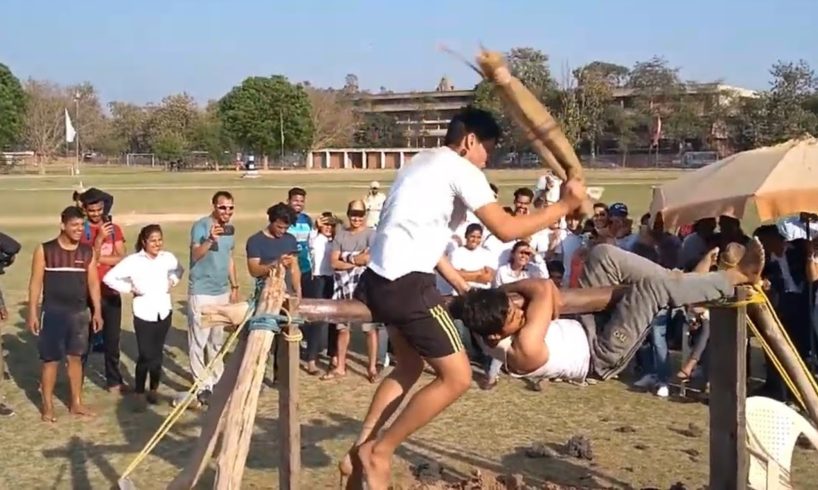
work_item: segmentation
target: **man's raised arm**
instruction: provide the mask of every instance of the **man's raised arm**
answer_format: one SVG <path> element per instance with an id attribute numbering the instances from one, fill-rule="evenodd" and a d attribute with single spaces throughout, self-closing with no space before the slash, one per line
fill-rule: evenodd
<path id="1" fill-rule="evenodd" d="M 502 286 L 503 291 L 517 293 L 525 299 L 525 323 L 512 342 L 512 349 L 515 353 L 515 368 L 523 372 L 534 371 L 547 362 L 549 354 L 544 340 L 551 321 L 558 317 L 559 291 L 551 280 L 537 279 L 526 279 Z"/>

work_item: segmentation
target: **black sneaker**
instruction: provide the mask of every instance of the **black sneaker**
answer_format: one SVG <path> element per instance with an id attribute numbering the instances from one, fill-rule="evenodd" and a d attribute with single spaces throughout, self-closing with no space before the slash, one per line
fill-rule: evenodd
<path id="1" fill-rule="evenodd" d="M 0 417 L 10 417 L 15 415 L 15 414 L 14 410 L 10 408 L 10 407 L 3 403 L 0 403 Z"/>
<path id="2" fill-rule="evenodd" d="M 212 392 L 208 389 L 206 389 L 202 391 L 197 395 L 197 398 L 199 402 L 202 406 L 206 406 L 209 404 L 209 400 L 212 394 Z"/>

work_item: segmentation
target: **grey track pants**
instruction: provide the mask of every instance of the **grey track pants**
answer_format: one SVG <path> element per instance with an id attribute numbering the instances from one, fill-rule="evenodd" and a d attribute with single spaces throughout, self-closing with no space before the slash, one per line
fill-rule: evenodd
<path id="1" fill-rule="evenodd" d="M 734 289 L 724 272 L 676 274 L 646 259 L 611 245 L 602 244 L 590 250 L 580 281 L 580 287 L 601 287 L 627 284 L 631 286 L 614 307 L 603 327 L 598 332 L 592 315 L 586 315 L 581 318 L 588 332 L 592 361 L 592 370 L 600 379 L 607 379 L 621 372 L 636 352 L 648 333 L 653 318 L 665 307 L 677 307 L 717 300 L 734 294 Z"/>

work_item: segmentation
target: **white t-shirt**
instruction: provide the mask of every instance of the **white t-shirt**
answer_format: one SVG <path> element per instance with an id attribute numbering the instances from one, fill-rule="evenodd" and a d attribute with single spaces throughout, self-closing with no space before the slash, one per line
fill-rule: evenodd
<path id="1" fill-rule="evenodd" d="M 562 181 L 554 175 L 542 175 L 538 180 L 536 186 L 539 195 L 543 196 L 547 203 L 557 203 L 560 199 L 560 188 Z M 551 189 L 547 189 L 547 180 L 550 178 L 554 184 Z"/>
<path id="2" fill-rule="evenodd" d="M 365 198 L 364 201 L 367 211 L 366 225 L 369 227 L 374 228 L 378 225 L 383 206 L 386 199 L 386 195 L 380 191 L 375 194 L 368 193 Z"/>
<path id="3" fill-rule="evenodd" d="M 562 261 L 564 269 L 564 278 L 571 278 L 571 262 L 574 255 L 582 246 L 583 242 L 583 236 L 573 233 L 569 233 L 562 242 Z"/>
<path id="4" fill-rule="evenodd" d="M 310 250 L 312 257 L 312 261 L 313 267 L 312 272 L 314 276 L 333 276 L 334 270 L 331 261 L 331 243 L 328 237 L 320 233 L 310 237 Z"/>
<path id="5" fill-rule="evenodd" d="M 547 279 L 549 277 L 544 264 L 541 266 L 532 262 L 531 262 L 522 270 L 519 273 L 512 270 L 511 266 L 508 262 L 498 268 L 495 277 L 494 286 L 498 287 L 504 284 L 510 284 L 524 279 L 537 278 Z"/>
<path id="6" fill-rule="evenodd" d="M 404 167 L 399 171 L 383 207 L 381 218 L 370 252 L 370 269 L 386 279 L 394 280 L 412 272 L 433 273 L 437 263 L 444 253 L 454 232 L 464 221 L 468 210 L 474 211 L 496 200 L 483 171 L 446 146 L 419 153 Z"/>
<path id="7" fill-rule="evenodd" d="M 467 271 L 477 271 L 487 267 L 493 269 L 497 268 L 492 256 L 484 247 L 477 247 L 471 251 L 465 247 L 459 247 L 450 253 L 449 259 L 452 265 L 455 269 Z M 478 288 L 489 288 L 492 284 L 486 283 L 467 282 L 471 287 Z"/>
<path id="8" fill-rule="evenodd" d="M 508 242 L 502 242 L 495 235 L 488 233 L 485 238 L 482 245 L 489 253 L 495 268 L 502 264 L 507 262 L 510 252 L 517 240 L 513 240 Z"/>

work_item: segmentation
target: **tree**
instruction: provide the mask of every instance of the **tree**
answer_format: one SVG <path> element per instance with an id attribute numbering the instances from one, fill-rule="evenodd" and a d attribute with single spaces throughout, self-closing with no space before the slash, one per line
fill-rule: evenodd
<path id="1" fill-rule="evenodd" d="M 49 160 L 64 142 L 65 127 L 64 120 L 64 113 L 66 105 L 65 92 L 63 88 L 51 82 L 29 79 L 24 86 L 27 96 L 27 109 L 25 121 L 25 139 L 30 148 L 35 152 L 40 163 L 40 172 L 45 174 L 44 159 Z"/>
<path id="2" fill-rule="evenodd" d="M 800 136 L 805 133 L 814 132 L 818 129 L 818 117 L 805 107 L 809 102 L 818 87 L 818 81 L 813 70 L 806 61 L 801 60 L 796 63 L 779 61 L 773 65 L 770 71 L 772 76 L 771 89 L 766 100 L 766 111 L 768 118 L 769 139 L 773 142 L 779 142 Z"/>
<path id="3" fill-rule="evenodd" d="M 613 99 L 613 91 L 619 71 L 615 67 L 628 71 L 625 67 L 597 61 L 573 71 L 578 85 L 578 98 L 580 117 L 582 124 L 582 136 L 589 142 L 592 156 L 596 156 L 598 139 L 604 135 L 607 125 L 606 112 Z"/>
<path id="4" fill-rule="evenodd" d="M 199 112 L 196 119 L 193 123 L 191 131 L 189 144 L 191 149 L 198 151 L 206 151 L 209 157 L 216 165 L 218 170 L 218 165 L 229 163 L 232 158 L 232 153 L 236 148 L 223 126 L 221 121 L 218 116 L 218 103 L 211 101 L 204 110 Z"/>
<path id="5" fill-rule="evenodd" d="M 725 120 L 725 125 L 728 142 L 733 150 L 742 151 L 769 144 L 769 136 L 767 108 L 767 94 L 763 94 L 757 98 L 747 98 L 739 100 L 734 104 Z"/>
<path id="6" fill-rule="evenodd" d="M 312 124 L 314 129 L 311 147 L 315 149 L 350 146 L 353 142 L 357 120 L 352 101 L 341 92 L 333 89 L 306 88 L 310 101 L 310 113 Z"/>
<path id="7" fill-rule="evenodd" d="M 355 146 L 361 148 L 388 148 L 401 147 L 405 145 L 405 139 L 403 131 L 397 123 L 395 118 L 382 113 L 370 113 L 364 115 L 355 135 Z"/>
<path id="8" fill-rule="evenodd" d="M 629 150 L 632 147 L 638 142 L 637 128 L 644 124 L 642 115 L 625 109 L 618 105 L 611 105 L 606 110 L 606 117 L 611 133 L 616 139 L 617 147 L 621 157 L 621 165 L 625 166 L 627 161 Z"/>
<path id="9" fill-rule="evenodd" d="M 603 61 L 594 61 L 582 67 L 582 72 L 589 74 L 593 74 L 595 77 L 604 79 L 609 87 L 623 87 L 627 82 L 630 74 L 630 70 L 624 66 Z"/>
<path id="10" fill-rule="evenodd" d="M 188 150 L 188 142 L 180 133 L 169 131 L 160 134 L 155 137 L 152 144 L 153 151 L 161 161 L 166 161 L 176 160 L 182 158 Z"/>
<path id="11" fill-rule="evenodd" d="M 359 93 L 359 81 L 357 75 L 349 73 L 345 77 L 345 84 L 342 90 L 344 93 L 349 95 Z"/>
<path id="12" fill-rule="evenodd" d="M 6 65 L 0 63 L 0 150 L 8 147 L 12 147 L 20 141 L 25 129 L 26 103 L 26 94 L 21 84 Z"/>
<path id="13" fill-rule="evenodd" d="M 195 100 L 189 94 L 183 93 L 168 96 L 164 98 L 159 106 L 151 107 L 148 113 L 147 130 L 147 142 L 160 159 L 166 160 L 179 158 L 192 149 L 191 146 L 194 129 L 200 114 Z"/>
<path id="14" fill-rule="evenodd" d="M 285 76 L 276 75 L 269 77 L 249 77 L 223 97 L 218 104 L 218 113 L 226 131 L 237 144 L 259 155 L 266 156 L 282 153 L 286 150 L 306 150 L 312 145 L 314 128 L 310 114 L 310 102 L 306 90 L 301 85 L 292 85 Z"/>
<path id="15" fill-rule="evenodd" d="M 117 146 L 121 147 L 123 151 L 127 151 L 135 153 L 145 153 L 150 152 L 149 133 L 150 113 L 146 108 L 134 104 L 114 101 L 109 104 L 109 109 L 111 116 L 110 132 Z"/>
<path id="16" fill-rule="evenodd" d="M 667 96 L 681 91 L 684 87 L 679 75 L 679 68 L 670 67 L 668 61 L 661 57 L 655 56 L 648 60 L 636 63 L 630 72 L 626 86 L 635 90 L 639 96 L 645 97 L 653 101 L 660 96 Z"/>

